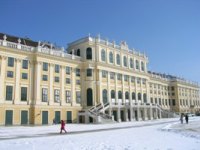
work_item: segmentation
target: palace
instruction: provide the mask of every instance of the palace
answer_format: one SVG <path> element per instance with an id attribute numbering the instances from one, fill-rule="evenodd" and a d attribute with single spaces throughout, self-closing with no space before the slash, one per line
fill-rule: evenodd
<path id="1" fill-rule="evenodd" d="M 129 48 L 126 42 L 122 42 L 118 44 L 101 39 L 100 36 L 94 37 L 89 36 L 78 40 L 68 44 L 67 49 L 61 48 L 47 42 L 34 41 L 28 38 L 22 38 L 0 33 L 0 111 L 1 115 L 0 120 L 0 125 L 26 125 L 30 124 L 39 125 L 52 124 L 53 120 L 57 123 L 64 119 L 68 123 L 99 123 L 114 122 L 147 120 L 156 119 L 164 117 L 172 117 L 179 113 L 183 113 L 188 112 L 195 113 L 200 111 L 199 87 L 197 83 L 191 82 L 175 76 L 148 71 L 148 57 L 144 54 Z"/>

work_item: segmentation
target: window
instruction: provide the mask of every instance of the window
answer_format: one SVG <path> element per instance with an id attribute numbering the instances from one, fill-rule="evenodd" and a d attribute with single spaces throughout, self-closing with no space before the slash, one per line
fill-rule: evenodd
<path id="1" fill-rule="evenodd" d="M 138 100 L 141 100 L 141 93 L 138 93 Z"/>
<path id="2" fill-rule="evenodd" d="M 43 63 L 43 71 L 48 71 L 48 63 L 44 62 Z"/>
<path id="3" fill-rule="evenodd" d="M 147 94 L 145 92 L 143 95 L 143 99 L 144 103 L 147 103 Z"/>
<path id="4" fill-rule="evenodd" d="M 70 67 L 66 67 L 66 74 L 69 74 L 69 76 L 71 72 L 71 68 Z"/>
<path id="5" fill-rule="evenodd" d="M 140 84 L 141 83 L 141 79 L 139 78 L 137 78 L 137 84 Z"/>
<path id="6" fill-rule="evenodd" d="M 130 68 L 133 68 L 134 64 L 133 66 L 133 60 L 134 59 L 130 58 Z"/>
<path id="7" fill-rule="evenodd" d="M 76 91 L 76 103 L 79 103 L 80 105 L 81 101 L 81 92 L 80 91 Z"/>
<path id="8" fill-rule="evenodd" d="M 115 73 L 114 72 L 110 72 L 110 79 L 114 79 L 115 77 Z"/>
<path id="9" fill-rule="evenodd" d="M 66 84 L 70 84 L 71 82 L 70 78 L 66 78 Z"/>
<path id="10" fill-rule="evenodd" d="M 60 90 L 56 89 L 54 91 L 54 102 L 60 102 Z"/>
<path id="11" fill-rule="evenodd" d="M 102 70 L 102 77 L 105 78 L 107 77 L 107 71 Z"/>
<path id="12" fill-rule="evenodd" d="M 174 86 L 172 86 L 171 89 L 171 91 L 174 91 Z"/>
<path id="13" fill-rule="evenodd" d="M 28 69 L 28 60 L 23 60 L 22 65 L 23 70 L 24 69 Z"/>
<path id="14" fill-rule="evenodd" d="M 129 99 L 129 92 L 126 92 L 125 95 L 125 99 Z"/>
<path id="15" fill-rule="evenodd" d="M 116 55 L 117 59 L 117 65 L 120 65 L 120 55 L 118 54 Z"/>
<path id="16" fill-rule="evenodd" d="M 92 77 L 92 69 L 87 69 L 87 77 Z"/>
<path id="17" fill-rule="evenodd" d="M 124 66 L 127 67 L 127 59 L 125 55 L 123 58 Z"/>
<path id="18" fill-rule="evenodd" d="M 131 82 L 134 83 L 135 81 L 135 77 L 131 77 Z"/>
<path id="19" fill-rule="evenodd" d="M 132 100 L 135 100 L 136 98 L 135 92 L 132 92 Z"/>
<path id="20" fill-rule="evenodd" d="M 66 90 L 65 94 L 66 92 L 66 103 L 71 103 L 71 91 L 67 90 Z"/>
<path id="21" fill-rule="evenodd" d="M 144 62 L 141 62 L 141 70 L 144 71 L 145 71 Z"/>
<path id="22" fill-rule="evenodd" d="M 115 99 L 115 91 L 113 89 L 111 92 L 111 99 Z"/>
<path id="23" fill-rule="evenodd" d="M 80 76 L 80 69 L 76 68 L 76 76 Z"/>
<path id="24" fill-rule="evenodd" d="M 121 81 L 122 79 L 122 74 L 117 74 L 117 79 Z"/>
<path id="25" fill-rule="evenodd" d="M 21 87 L 21 101 L 27 101 L 27 87 Z"/>
<path id="26" fill-rule="evenodd" d="M 161 98 L 159 98 L 159 105 L 161 105 Z"/>
<path id="27" fill-rule="evenodd" d="M 77 49 L 77 56 L 80 56 L 80 49 Z"/>
<path id="28" fill-rule="evenodd" d="M 157 104 L 157 98 L 155 98 L 155 104 Z"/>
<path id="29" fill-rule="evenodd" d="M 81 84 L 80 80 L 76 80 L 76 84 L 79 85 Z"/>
<path id="30" fill-rule="evenodd" d="M 146 83 L 146 79 L 142 79 L 142 84 L 145 85 Z"/>
<path id="31" fill-rule="evenodd" d="M 89 46 L 89 48 L 87 48 L 86 53 L 86 59 L 92 59 L 92 50 Z"/>
<path id="32" fill-rule="evenodd" d="M 14 58 L 10 57 L 8 57 L 8 65 L 9 67 L 13 67 L 14 65 Z"/>
<path id="33" fill-rule="evenodd" d="M 128 75 L 124 75 L 124 81 L 128 82 L 129 76 Z"/>
<path id="34" fill-rule="evenodd" d="M 42 78 L 43 81 L 48 81 L 48 76 L 47 75 L 43 75 Z"/>
<path id="35" fill-rule="evenodd" d="M 13 86 L 6 86 L 6 100 L 12 101 L 13 90 Z"/>
<path id="36" fill-rule="evenodd" d="M 104 49 L 102 49 L 101 52 L 101 60 L 105 62 L 106 60 L 106 54 Z"/>
<path id="37" fill-rule="evenodd" d="M 136 60 L 136 69 L 140 70 L 139 69 L 139 62 L 140 61 Z"/>
<path id="38" fill-rule="evenodd" d="M 172 100 L 172 105 L 175 106 L 176 104 L 175 99 Z"/>
<path id="39" fill-rule="evenodd" d="M 122 99 L 122 92 L 120 91 L 118 91 L 118 99 Z"/>
<path id="40" fill-rule="evenodd" d="M 7 71 L 7 77 L 12 78 L 13 78 L 14 74 L 13 76 L 13 71 Z"/>
<path id="41" fill-rule="evenodd" d="M 105 88 L 103 91 L 103 102 L 104 104 L 108 102 L 107 97 L 107 90 Z"/>
<path id="42" fill-rule="evenodd" d="M 28 74 L 26 73 L 22 73 L 22 79 L 28 79 Z"/>
<path id="43" fill-rule="evenodd" d="M 113 53 L 111 51 L 109 54 L 109 62 L 112 63 L 113 63 Z"/>
<path id="44" fill-rule="evenodd" d="M 54 82 L 59 82 L 59 77 L 55 77 L 54 80 Z"/>
<path id="45" fill-rule="evenodd" d="M 55 65 L 55 73 L 59 73 L 60 69 L 60 66 L 59 65 Z"/>
<path id="46" fill-rule="evenodd" d="M 46 88 L 42 88 L 42 102 L 47 102 L 48 96 L 48 89 Z"/>

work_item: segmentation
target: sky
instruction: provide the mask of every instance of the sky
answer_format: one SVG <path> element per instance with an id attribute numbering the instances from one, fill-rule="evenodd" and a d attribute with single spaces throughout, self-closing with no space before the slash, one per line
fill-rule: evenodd
<path id="1" fill-rule="evenodd" d="M 199 60 L 200 52 L 200 0 L 16 0 L 0 0 L 0 32 L 23 37 L 28 37 L 37 41 L 47 41 L 66 47 L 68 43 L 78 39 L 89 35 L 94 36 L 100 34 L 102 38 L 106 38 L 111 41 L 115 40 L 118 44 L 121 41 L 126 41 L 129 47 L 145 53 L 149 58 L 148 69 L 152 71 L 174 75 L 185 78 L 192 81 L 196 81 L 200 83 L 200 58 Z"/>

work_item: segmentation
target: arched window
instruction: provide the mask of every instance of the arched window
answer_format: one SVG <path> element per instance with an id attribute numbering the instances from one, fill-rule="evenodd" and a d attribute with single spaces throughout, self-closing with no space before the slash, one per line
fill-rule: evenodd
<path id="1" fill-rule="evenodd" d="M 92 106 L 93 104 L 93 92 L 91 88 L 90 88 L 88 89 L 87 90 L 87 106 Z"/>
<path id="2" fill-rule="evenodd" d="M 133 60 L 134 59 L 130 58 L 130 68 L 133 68 Z"/>
<path id="3" fill-rule="evenodd" d="M 123 58 L 124 66 L 127 67 L 127 59 L 125 55 Z"/>
<path id="4" fill-rule="evenodd" d="M 145 71 L 144 62 L 141 62 L 141 70 L 144 71 Z"/>
<path id="5" fill-rule="evenodd" d="M 120 91 L 118 91 L 118 99 L 122 99 L 122 92 Z"/>
<path id="6" fill-rule="evenodd" d="M 111 51 L 109 54 L 109 62 L 112 63 L 113 63 L 113 53 Z"/>
<path id="7" fill-rule="evenodd" d="M 77 56 L 80 56 L 80 49 L 77 49 Z"/>
<path id="8" fill-rule="evenodd" d="M 92 59 L 92 50 L 89 46 L 89 48 L 87 48 L 86 53 L 86 59 Z"/>
<path id="9" fill-rule="evenodd" d="M 136 60 L 136 69 L 140 70 L 139 69 L 139 62 L 140 61 Z"/>
<path id="10" fill-rule="evenodd" d="M 115 99 L 115 91 L 113 89 L 111 92 L 111 99 Z"/>
<path id="11" fill-rule="evenodd" d="M 116 55 L 117 59 L 117 65 L 120 65 L 120 55 L 118 54 Z"/>
<path id="12" fill-rule="evenodd" d="M 136 98 L 135 92 L 132 92 L 132 100 L 135 100 Z"/>
<path id="13" fill-rule="evenodd" d="M 138 100 L 141 100 L 141 93 L 138 93 Z"/>
<path id="14" fill-rule="evenodd" d="M 104 49 L 102 49 L 101 52 L 101 60 L 105 62 L 106 60 L 106 54 Z"/>
<path id="15" fill-rule="evenodd" d="M 104 104 L 108 102 L 107 95 L 107 90 L 105 88 L 103 91 L 103 102 Z"/>
<path id="16" fill-rule="evenodd" d="M 144 104 L 145 103 L 147 103 L 147 96 L 145 92 L 143 95 Z"/>
<path id="17" fill-rule="evenodd" d="M 129 92 L 126 92 L 125 95 L 125 99 L 129 99 Z"/>

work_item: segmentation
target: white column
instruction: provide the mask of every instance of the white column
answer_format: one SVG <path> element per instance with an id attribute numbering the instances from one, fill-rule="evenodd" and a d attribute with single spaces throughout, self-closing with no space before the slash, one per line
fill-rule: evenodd
<path id="1" fill-rule="evenodd" d="M 60 88 L 61 94 L 60 99 L 61 97 L 60 104 L 61 105 L 63 105 L 65 102 L 65 91 L 64 87 L 65 83 L 65 67 L 63 66 L 59 67 L 61 68 L 61 72 L 60 77 L 61 81 L 60 79 Z"/>
<path id="2" fill-rule="evenodd" d="M 112 104 L 110 92 L 111 92 L 110 89 L 110 72 L 108 72 L 107 77 L 107 91 L 108 89 L 107 93 L 108 103 L 109 101 L 110 105 Z"/>
<path id="3" fill-rule="evenodd" d="M 16 64 L 14 65 L 16 65 L 15 76 L 15 92 L 14 90 L 15 95 L 14 100 L 14 104 L 19 104 L 20 102 L 20 93 L 21 89 L 20 84 L 20 78 L 21 76 L 20 75 L 21 71 L 20 73 L 21 67 L 21 60 L 19 59 L 14 59 L 16 60 Z"/>
<path id="4" fill-rule="evenodd" d="M 115 103 L 116 103 L 120 102 L 118 100 L 118 95 L 117 82 L 118 81 L 117 76 L 119 74 L 115 73 Z"/>
<path id="5" fill-rule="evenodd" d="M 43 63 L 39 62 L 36 62 L 35 78 L 35 97 L 36 103 L 34 104 L 40 104 L 41 102 L 41 90 L 40 86 L 41 80 L 41 64 Z"/>
<path id="6" fill-rule="evenodd" d="M 53 88 L 54 78 L 54 67 L 53 69 L 54 65 L 53 64 L 49 64 L 49 92 L 48 90 L 49 98 L 49 105 L 53 105 L 54 101 L 54 92 Z"/>
<path id="7" fill-rule="evenodd" d="M 6 69 L 5 69 L 7 64 L 6 63 L 7 57 L 3 56 L 1 56 L 1 65 L 0 72 L 1 70 L 0 75 L 0 103 L 4 103 L 3 102 L 5 99 L 5 89 L 6 89 L 5 85 L 5 81 Z"/>
<path id="8" fill-rule="evenodd" d="M 29 103 L 27 104 L 34 104 L 34 80 L 35 82 L 34 73 L 34 62 L 29 62 Z"/>
<path id="9" fill-rule="evenodd" d="M 120 108 L 118 108 L 117 115 L 117 121 L 120 122 L 121 122 L 121 115 Z"/>
<path id="10" fill-rule="evenodd" d="M 150 115 L 149 113 L 150 118 L 148 119 L 152 120 L 153 118 L 152 110 L 153 112 L 152 108 L 153 110 L 152 105 L 151 103 L 150 106 L 149 111 Z"/>
<path id="11" fill-rule="evenodd" d="M 129 102 L 130 116 L 130 121 L 134 120 L 133 119 L 133 115 L 132 104 L 133 106 L 132 97 L 131 84 L 131 75 L 129 78 L 129 100 L 130 104 Z"/>
<path id="12" fill-rule="evenodd" d="M 122 102 L 124 105 L 125 101 L 125 95 L 124 82 L 124 74 L 122 74 Z"/>

